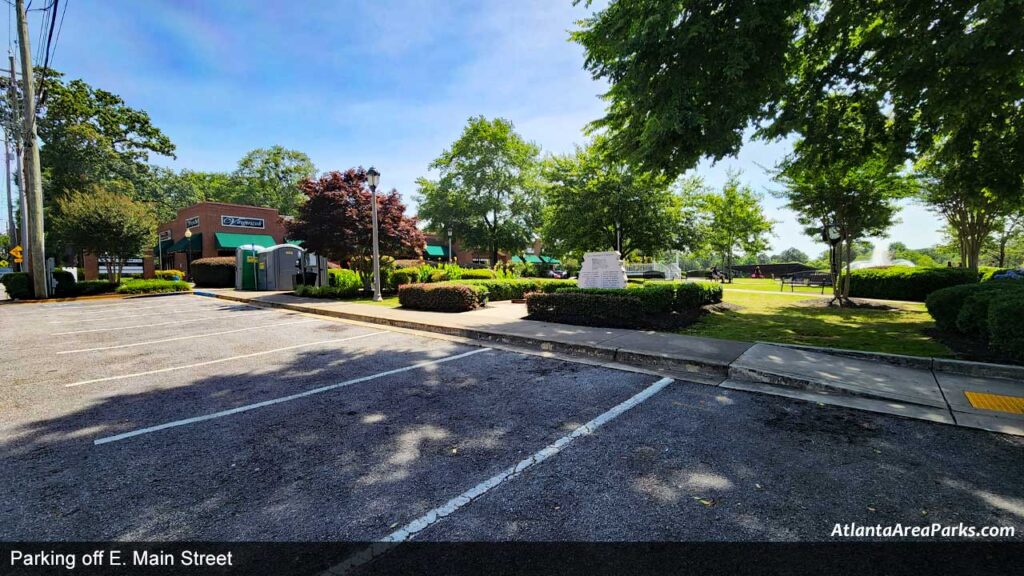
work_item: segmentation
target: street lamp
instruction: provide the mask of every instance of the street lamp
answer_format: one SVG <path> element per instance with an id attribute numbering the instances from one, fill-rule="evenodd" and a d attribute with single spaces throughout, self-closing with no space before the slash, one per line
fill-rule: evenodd
<path id="1" fill-rule="evenodd" d="M 192 234 L 190 229 L 187 227 L 184 236 L 186 240 L 187 248 L 187 275 L 189 280 L 192 281 L 191 275 L 191 271 L 190 267 L 191 263 L 191 240 Z"/>
<path id="2" fill-rule="evenodd" d="M 451 263 L 452 261 L 452 243 L 453 231 L 450 226 L 447 231 L 448 241 L 448 262 Z"/>
<path id="3" fill-rule="evenodd" d="M 378 217 L 377 212 L 376 189 L 379 183 L 380 174 L 372 165 L 367 172 L 367 179 L 371 190 L 372 208 L 372 230 L 373 252 L 373 285 L 374 290 L 373 301 L 378 302 L 382 300 L 380 285 L 379 252 L 378 233 Z"/>

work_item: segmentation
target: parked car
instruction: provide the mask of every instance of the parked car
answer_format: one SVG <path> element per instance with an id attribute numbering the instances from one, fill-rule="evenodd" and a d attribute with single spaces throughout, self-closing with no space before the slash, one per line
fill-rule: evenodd
<path id="1" fill-rule="evenodd" d="M 569 275 L 568 271 L 551 268 L 545 272 L 545 277 L 549 278 L 560 279 L 568 279 Z"/>

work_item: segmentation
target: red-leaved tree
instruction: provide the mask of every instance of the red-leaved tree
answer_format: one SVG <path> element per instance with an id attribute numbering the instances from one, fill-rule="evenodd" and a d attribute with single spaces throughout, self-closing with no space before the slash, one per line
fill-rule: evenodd
<path id="1" fill-rule="evenodd" d="M 307 199 L 299 209 L 295 220 L 288 224 L 289 236 L 303 240 L 304 248 L 350 267 L 358 272 L 366 288 L 370 289 L 372 280 L 372 203 L 365 170 L 358 168 L 342 172 L 334 171 L 315 179 L 308 179 L 300 185 Z M 396 189 L 386 193 L 378 192 L 378 237 L 381 256 L 401 257 L 421 253 L 425 243 L 424 234 L 417 228 L 415 218 L 406 216 L 404 205 Z"/>

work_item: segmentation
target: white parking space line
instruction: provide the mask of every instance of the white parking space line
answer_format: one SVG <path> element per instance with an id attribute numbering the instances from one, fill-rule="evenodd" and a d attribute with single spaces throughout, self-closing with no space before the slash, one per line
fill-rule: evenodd
<path id="1" fill-rule="evenodd" d="M 55 353 L 59 355 L 106 350 L 134 347 L 190 339 L 208 337 L 266 328 L 314 322 L 324 322 L 320 319 L 313 318 L 289 322 L 271 324 L 267 324 L 217 332 L 197 334 L 192 334 L 170 338 L 161 339 L 98 347 L 61 351 Z"/>
<path id="2" fill-rule="evenodd" d="M 79 311 L 70 311 L 66 313 L 58 314 L 58 316 L 68 319 L 92 317 L 93 316 L 108 314 L 112 312 L 110 309 L 100 310 L 87 309 Z M 167 302 L 156 305 L 142 306 L 135 306 L 125 305 L 119 306 L 121 310 L 126 312 L 131 311 L 158 309 L 164 309 L 172 307 L 182 307 L 183 301 L 175 301 L 173 302 Z"/>
<path id="3" fill-rule="evenodd" d="M 374 374 L 329 385 L 286 396 L 195 417 L 175 421 L 123 433 L 94 440 L 94 445 L 99 445 L 171 428 L 178 427 L 224 417 L 294 400 L 377 379 L 429 366 L 456 360 L 491 350 L 490 348 L 484 348 L 435 360 L 427 361 L 400 368 Z"/>
<path id="4" fill-rule="evenodd" d="M 51 334 L 55 336 L 72 335 L 79 334 L 112 331 L 116 331 L 143 328 L 147 328 L 170 325 L 199 322 L 214 320 L 222 320 L 235 317 L 236 316 L 226 317 L 223 315 L 215 315 L 201 318 L 154 323 L 140 324 L 126 326 L 103 328 L 81 330 L 57 333 Z M 258 314 L 265 314 L 275 312 L 275 310 L 254 310 L 250 311 L 239 311 L 247 317 Z M 291 316 L 289 313 L 285 316 Z"/>
<path id="5" fill-rule="evenodd" d="M 185 365 L 128 374 L 81 381 L 65 385 L 65 387 L 75 387 L 90 384 L 131 378 L 205 366 L 225 362 L 254 357 L 312 346 L 324 344 L 337 343 L 360 339 L 386 333 L 384 332 L 374 332 L 345 338 L 331 339 L 289 346 L 263 351 Z"/>
<path id="6" fill-rule="evenodd" d="M 213 311 L 230 310 L 230 307 L 223 307 L 211 308 L 205 307 L 197 308 L 181 308 L 164 310 L 159 312 L 153 312 L 142 314 L 132 314 L 128 315 L 104 317 L 80 319 L 71 318 L 62 320 L 51 320 L 49 324 L 72 324 L 94 322 L 105 322 L 115 320 L 132 319 L 142 317 L 164 316 L 172 314 L 176 315 L 183 314 L 193 314 Z"/>
<path id="7" fill-rule="evenodd" d="M 409 540 L 422 531 L 500 485 L 515 478 L 528 469 L 556 455 L 580 437 L 592 434 L 600 427 L 647 400 L 673 382 L 672 378 L 662 378 L 640 392 L 584 424 L 535 453 L 453 498 L 443 505 L 433 509 L 383 538 L 378 545 L 371 546 L 340 564 L 321 573 L 321 576 L 339 576 L 380 556 L 396 545 Z"/>

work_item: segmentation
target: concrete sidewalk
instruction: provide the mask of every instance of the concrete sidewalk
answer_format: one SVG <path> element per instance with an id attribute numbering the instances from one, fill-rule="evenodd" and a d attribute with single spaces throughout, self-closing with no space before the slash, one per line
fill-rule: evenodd
<path id="1" fill-rule="evenodd" d="M 525 305 L 499 301 L 477 310 L 461 313 L 426 312 L 366 304 L 297 297 L 288 292 L 248 292 L 229 289 L 199 290 L 197 294 L 314 314 L 485 341 L 515 347 L 569 355 L 661 373 L 681 379 L 731 388 L 1024 436 L 1024 368 L 968 362 L 732 341 L 649 331 L 576 326 L 527 320 Z"/>

